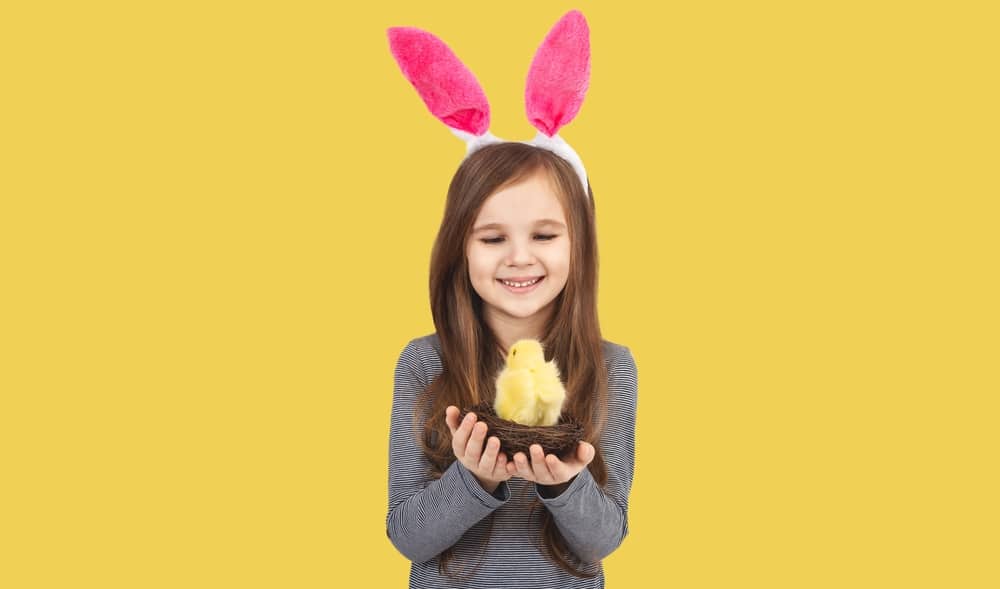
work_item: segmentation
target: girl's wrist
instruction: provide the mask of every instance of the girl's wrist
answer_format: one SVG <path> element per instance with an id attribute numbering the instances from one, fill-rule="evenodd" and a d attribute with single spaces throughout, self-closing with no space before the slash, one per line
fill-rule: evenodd
<path id="1" fill-rule="evenodd" d="M 563 483 L 559 483 L 554 485 L 548 485 L 538 484 L 538 493 L 544 498 L 553 498 L 558 496 L 564 492 L 570 485 L 573 479 L 571 479 Z"/>
<path id="2" fill-rule="evenodd" d="M 477 476 L 476 477 L 482 487 L 489 493 L 494 493 L 496 489 L 499 485 L 499 482 L 485 480 Z"/>

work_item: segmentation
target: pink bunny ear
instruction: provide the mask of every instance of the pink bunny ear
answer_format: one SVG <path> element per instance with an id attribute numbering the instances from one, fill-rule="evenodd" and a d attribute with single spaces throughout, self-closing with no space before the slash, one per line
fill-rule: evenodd
<path id="1" fill-rule="evenodd" d="M 580 11 L 574 10 L 565 14 L 552 28 L 536 52 L 530 67 L 527 80 L 525 98 L 528 119 L 534 127 L 550 137 L 575 117 L 581 106 L 589 83 L 590 73 L 590 54 L 589 29 L 586 20 Z"/>
<path id="2" fill-rule="evenodd" d="M 473 74 L 457 57 L 445 43 L 431 33 L 412 27 L 393 27 L 388 29 L 390 48 L 402 72 L 415 88 L 432 114 L 450 127 L 479 136 L 488 131 L 490 120 L 489 105 L 484 92 Z"/>

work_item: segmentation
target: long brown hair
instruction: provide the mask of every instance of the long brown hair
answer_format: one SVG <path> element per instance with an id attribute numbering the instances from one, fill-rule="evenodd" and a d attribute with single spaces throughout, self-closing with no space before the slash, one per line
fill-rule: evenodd
<path id="1" fill-rule="evenodd" d="M 516 142 L 504 142 L 480 148 L 463 161 L 450 183 L 443 219 L 432 252 L 429 283 L 432 314 L 441 349 L 443 371 L 419 398 L 414 416 L 415 427 L 423 422 L 423 431 L 416 436 L 432 466 L 431 476 L 438 479 L 455 459 L 450 432 L 444 419 L 447 406 L 468 407 L 495 397 L 495 377 L 503 363 L 498 342 L 484 320 L 482 300 L 473 288 L 469 277 L 466 247 L 474 223 L 485 200 L 500 189 L 517 182 L 540 169 L 548 174 L 566 216 L 571 247 L 568 279 L 541 337 L 547 360 L 555 359 L 566 382 L 567 400 L 563 411 L 586 425 L 584 439 L 594 446 L 597 454 L 587 468 L 600 486 L 606 483 L 607 471 L 598 443 L 606 422 L 607 400 L 607 378 L 597 311 L 598 259 L 594 201 L 590 187 L 585 195 L 578 175 L 567 161 L 543 148 Z M 568 572 L 579 577 L 595 577 L 592 562 L 586 573 L 573 564 L 580 562 L 568 548 L 548 509 L 542 509 L 542 539 L 547 557 Z M 452 547 L 440 554 L 439 569 L 444 575 L 453 555 Z M 540 506 L 536 498 L 532 510 Z"/>

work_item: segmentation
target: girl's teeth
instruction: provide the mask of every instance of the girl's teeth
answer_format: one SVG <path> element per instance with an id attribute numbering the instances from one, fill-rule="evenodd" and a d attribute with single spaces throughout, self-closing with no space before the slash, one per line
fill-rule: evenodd
<path id="1" fill-rule="evenodd" d="M 537 282 L 540 279 L 536 279 L 528 282 L 521 283 L 505 281 L 502 280 L 503 283 L 509 286 L 518 287 L 522 287 L 531 285 Z"/>

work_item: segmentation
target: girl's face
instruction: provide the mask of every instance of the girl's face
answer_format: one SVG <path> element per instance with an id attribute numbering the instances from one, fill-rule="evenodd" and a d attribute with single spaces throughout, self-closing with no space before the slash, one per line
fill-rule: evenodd
<path id="1" fill-rule="evenodd" d="M 491 195 L 484 203 L 473 226 L 473 232 L 467 246 L 470 279 L 473 287 L 483 300 L 486 317 L 495 329 L 498 323 L 513 331 L 528 328 L 537 331 L 531 336 L 540 337 L 537 332 L 551 311 L 551 304 L 567 283 L 570 258 L 570 241 L 564 211 L 543 168 L 532 175 Z M 531 281 L 540 277 L 540 281 L 528 287 L 513 287 L 503 284 L 501 280 Z"/>

